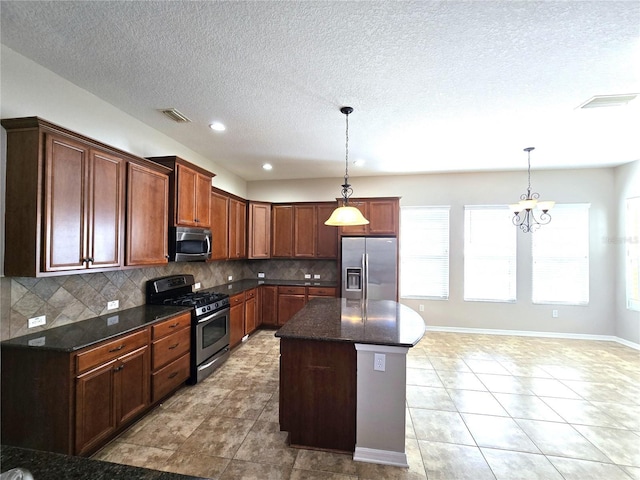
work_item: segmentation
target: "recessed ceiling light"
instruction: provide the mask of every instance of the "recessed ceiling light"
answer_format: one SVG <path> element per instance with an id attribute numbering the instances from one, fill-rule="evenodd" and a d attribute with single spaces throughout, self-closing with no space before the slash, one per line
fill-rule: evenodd
<path id="1" fill-rule="evenodd" d="M 621 106 L 625 105 L 636 98 L 639 94 L 618 94 L 616 95 L 597 95 L 592 97 L 588 100 L 582 104 L 576 108 L 591 108 L 608 107 Z"/>
<path id="2" fill-rule="evenodd" d="M 225 131 L 226 129 L 225 125 L 219 122 L 215 122 L 209 125 L 212 130 L 222 132 L 220 131 Z"/>
<path id="3" fill-rule="evenodd" d="M 271 164 L 267 163 L 264 163 L 262 167 L 263 169 L 269 171 L 273 169 L 271 168 L 273 168 Z"/>
<path id="4" fill-rule="evenodd" d="M 356 159 L 354 162 L 354 166 L 359 167 L 363 166 L 365 164 L 365 160 L 363 159 Z"/>

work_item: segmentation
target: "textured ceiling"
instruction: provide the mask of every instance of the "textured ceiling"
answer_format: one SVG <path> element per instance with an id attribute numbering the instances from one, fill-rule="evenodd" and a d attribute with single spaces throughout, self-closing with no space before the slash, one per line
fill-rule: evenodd
<path id="1" fill-rule="evenodd" d="M 526 169 L 524 147 L 533 146 L 532 168 L 551 168 L 616 165 L 640 159 L 640 98 L 621 108 L 575 109 L 594 95 L 640 93 L 640 2 L 636 1 L 466 1 L 387 2 L 358 1 L 237 2 L 167 1 L 0 2 L 2 43 L 248 180 L 290 178 L 339 177 L 344 173 L 345 121 L 338 108 L 348 104 L 356 109 L 350 118 L 350 160 L 364 159 L 364 167 L 349 166 L 351 176 L 420 172 Z M 192 124 L 174 124 L 157 110 L 173 106 L 192 120 Z M 214 133 L 207 127 L 214 119 L 228 125 L 225 133 Z M 270 173 L 260 169 L 265 161 L 275 165 Z"/>

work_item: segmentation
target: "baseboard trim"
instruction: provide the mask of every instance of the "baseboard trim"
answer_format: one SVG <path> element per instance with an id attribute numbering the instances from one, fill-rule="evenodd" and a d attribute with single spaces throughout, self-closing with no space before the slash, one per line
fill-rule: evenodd
<path id="1" fill-rule="evenodd" d="M 356 461 L 402 467 L 409 467 L 407 456 L 405 452 L 400 452 L 374 449 L 356 446 L 353 456 L 353 460 Z"/>
<path id="2" fill-rule="evenodd" d="M 513 330 L 491 329 L 459 327 L 431 326 L 427 325 L 425 330 L 430 331 L 475 334 L 502 335 L 553 338 L 576 339 L 598 341 L 612 341 L 640 351 L 640 344 L 632 342 L 616 336 L 608 335 L 579 334 L 573 333 L 549 332 Z"/>

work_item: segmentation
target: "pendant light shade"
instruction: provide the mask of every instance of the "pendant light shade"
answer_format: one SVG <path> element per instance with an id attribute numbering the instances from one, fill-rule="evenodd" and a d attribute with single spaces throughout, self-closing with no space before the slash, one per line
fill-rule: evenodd
<path id="1" fill-rule="evenodd" d="M 348 118 L 349 114 L 353 112 L 353 107 L 344 106 L 339 110 L 346 116 L 346 141 L 345 170 L 344 183 L 341 190 L 342 198 L 342 205 L 335 209 L 328 220 L 324 222 L 326 226 L 353 226 L 370 224 L 369 222 L 357 208 L 349 205 L 349 198 L 353 192 L 352 188 L 348 181 L 348 128 L 349 130 Z"/>

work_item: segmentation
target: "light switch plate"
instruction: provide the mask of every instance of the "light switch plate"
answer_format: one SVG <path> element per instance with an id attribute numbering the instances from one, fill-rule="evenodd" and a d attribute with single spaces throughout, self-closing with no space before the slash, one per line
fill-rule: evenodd
<path id="1" fill-rule="evenodd" d="M 201 288 L 201 284 L 200 282 L 196 282 L 194 285 L 194 290 L 197 290 Z"/>
<path id="2" fill-rule="evenodd" d="M 44 315 L 42 316 L 34 317 L 29 319 L 28 322 L 28 328 L 31 328 L 39 326 L 46 324 L 46 316 Z"/>
<path id="3" fill-rule="evenodd" d="M 257 273 L 258 278 L 265 278 L 265 273 L 263 272 L 258 272 L 258 275 Z"/>
<path id="4" fill-rule="evenodd" d="M 321 276 L 318 274 L 314 274 L 313 277 L 315 279 L 320 279 Z"/>
<path id="5" fill-rule="evenodd" d="M 304 277 L 306 279 L 311 279 L 311 274 L 305 274 Z"/>
<path id="6" fill-rule="evenodd" d="M 110 310 L 119 308 L 119 300 L 112 300 L 114 301 L 109 301 L 107 305 L 107 310 Z"/>
<path id="7" fill-rule="evenodd" d="M 228 280 L 230 283 L 233 279 L 233 276 L 231 275 L 228 276 Z"/>

